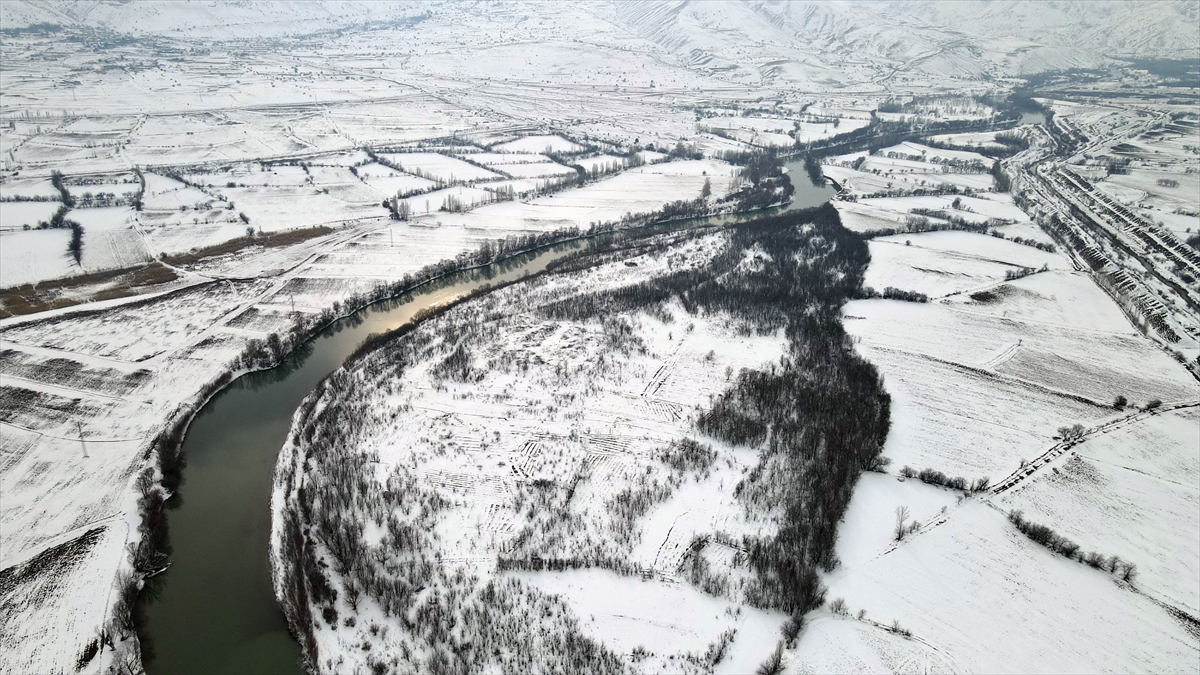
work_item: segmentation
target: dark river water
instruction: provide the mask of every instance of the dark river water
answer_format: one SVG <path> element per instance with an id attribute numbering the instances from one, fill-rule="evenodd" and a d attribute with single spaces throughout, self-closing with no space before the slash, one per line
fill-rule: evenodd
<path id="1" fill-rule="evenodd" d="M 528 253 L 478 270 L 463 272 L 365 308 L 323 330 L 274 369 L 245 375 L 214 396 L 193 420 L 182 446 L 186 462 L 179 491 L 166 503 L 172 564 L 167 571 L 149 580 L 139 597 L 139 632 L 147 671 L 153 674 L 214 673 L 301 673 L 299 644 L 291 637 L 273 592 L 268 554 L 271 523 L 270 505 L 273 469 L 296 407 L 319 382 L 338 368 L 370 335 L 392 330 L 410 322 L 418 312 L 480 289 L 543 271 L 549 263 L 595 245 L 605 234 Z M 797 191 L 786 210 L 818 206 L 833 197 L 833 188 L 811 184 L 800 163 L 787 164 Z M 769 214 L 698 218 L 644 228 L 647 233 L 729 223 Z"/>

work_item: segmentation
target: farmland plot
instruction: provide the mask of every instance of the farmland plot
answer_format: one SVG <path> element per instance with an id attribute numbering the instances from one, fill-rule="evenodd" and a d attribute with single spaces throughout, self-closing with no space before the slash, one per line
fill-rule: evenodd
<path id="1" fill-rule="evenodd" d="M 1034 323 L 1050 324 L 1065 328 L 1133 335 L 1137 330 L 1120 310 L 1086 274 L 1062 270 L 1052 270 L 1010 281 L 992 288 L 978 300 L 966 293 L 945 298 L 949 306 L 972 312 Z"/>
<path id="2" fill-rule="evenodd" d="M 0 287 L 9 287 L 67 276 L 79 269 L 67 252 L 67 246 L 71 236 L 69 231 L 61 229 L 0 232 Z"/>
<path id="3" fill-rule="evenodd" d="M 1031 247 L 980 234 L 960 231 L 942 231 L 925 233 L 896 235 L 874 239 L 873 243 L 899 245 L 921 248 L 945 254 L 1008 265 L 1014 268 L 1039 269 L 1044 267 L 1061 270 L 1070 268 L 1069 263 L 1060 256 Z"/>
<path id="4" fill-rule="evenodd" d="M 872 300 L 847 304 L 846 315 L 863 317 L 848 324 L 848 331 L 861 337 L 863 344 L 926 355 L 969 367 L 989 369 L 1107 405 L 1116 395 L 1124 393 L 1131 401 L 1143 403 L 1155 398 L 1167 401 L 1188 399 L 1200 393 L 1196 383 L 1178 363 L 1138 333 L 1127 330 L 1114 333 L 1065 327 L 1063 321 L 1040 323 L 1023 320 L 1022 314 L 1052 316 L 1053 300 L 1045 296 L 1025 296 L 1026 305 L 1041 305 L 1038 312 L 1012 312 L 1002 317 L 971 311 L 971 303 L 906 303 L 895 301 Z M 1045 371 L 1033 366 L 1039 362 Z"/>
<path id="5" fill-rule="evenodd" d="M 329 223 L 339 223 L 356 219 L 381 215 L 380 200 L 377 193 L 364 185 L 356 184 L 354 190 L 319 189 L 314 187 L 244 188 L 228 188 L 220 190 L 236 205 L 238 212 L 243 212 L 249 217 L 251 225 L 264 232 L 275 232 L 309 227 Z"/>
<path id="6" fill-rule="evenodd" d="M 447 184 L 497 179 L 503 177 L 498 174 L 450 156 L 437 153 L 421 152 L 393 153 L 382 155 L 406 172 L 438 182 Z"/>
<path id="7" fill-rule="evenodd" d="M 72 210 L 70 217 L 84 225 L 82 256 L 79 264 L 66 251 L 71 234 L 67 229 L 22 230 L 13 232 L 0 232 L 0 287 L 8 287 L 83 274 L 133 267 L 147 262 L 149 257 L 144 244 L 132 226 L 133 210 L 125 207 Z"/>
<path id="8" fill-rule="evenodd" d="M 877 208 L 862 203 L 846 201 L 839 201 L 835 203 L 844 227 L 853 232 L 869 235 L 873 233 L 890 230 L 894 231 L 905 228 L 905 215 L 891 210 Z"/>
<path id="9" fill-rule="evenodd" d="M 1191 582 L 1200 576 L 1200 461 L 1200 415 L 1195 407 L 1148 417 L 1093 436 L 1019 486 L 1003 494 L 997 501 L 1008 509 L 1020 509 L 1033 522 L 1054 523 L 1057 530 L 1086 549 L 1102 551 L 1138 565 L 1138 588 L 1194 615 L 1200 614 L 1200 590 Z"/>
<path id="10" fill-rule="evenodd" d="M 887 156 L 892 153 L 905 158 L 912 158 L 924 162 L 940 163 L 938 160 L 970 163 L 974 163 L 986 167 L 991 165 L 991 159 L 978 153 L 968 151 L 948 150 L 926 146 L 919 143 L 906 141 L 894 146 L 879 150 L 880 154 Z"/>
<path id="11" fill-rule="evenodd" d="M 220 281 L 181 291 L 165 298 L 127 305 L 112 311 L 81 315 L 77 318 L 55 318 L 13 326 L 0 332 L 4 339 L 20 345 L 66 351 L 128 362 L 139 362 L 148 360 L 189 343 L 207 330 L 215 320 L 235 310 L 240 303 L 265 291 L 271 283 L 263 281 L 236 282 Z"/>
<path id="12" fill-rule="evenodd" d="M 490 149 L 494 152 L 537 153 L 547 152 L 577 152 L 583 150 L 583 147 L 556 135 L 536 135 L 524 137 L 494 146 Z"/>
<path id="13" fill-rule="evenodd" d="M 1077 667 L 1094 672 L 1186 671 L 1198 656 L 1195 640 L 1179 622 L 1165 620 L 1165 610 L 1148 598 L 1112 582 L 1111 575 L 1057 555 L 1027 539 L 1007 522 L 1003 514 L 983 504 L 967 501 L 940 524 L 933 524 L 894 550 L 829 578 L 830 596 L 844 598 L 850 614 L 839 621 L 854 622 L 853 634 L 839 629 L 839 639 L 848 641 L 831 652 L 821 649 L 830 636 L 823 630 L 804 634 L 790 661 L 800 673 L 832 660 L 839 671 L 858 660 L 887 658 L 895 639 L 883 630 L 897 620 L 917 640 L 900 643 L 906 651 L 916 651 L 917 658 L 900 657 L 900 665 L 923 670 L 923 662 L 945 672 L 1070 670 Z M 860 610 L 878 626 L 850 618 Z M 876 516 L 890 521 L 894 514 L 887 512 Z"/>
<path id="14" fill-rule="evenodd" d="M 624 215 L 652 213 L 661 210 L 664 204 L 677 200 L 688 200 L 698 198 L 706 180 L 710 180 L 713 194 L 723 194 L 732 182 L 731 165 L 712 160 L 694 160 L 658 164 L 638 167 L 575 189 L 522 201 L 510 201 L 481 207 L 467 214 L 449 214 L 439 218 L 443 225 L 493 229 L 546 231 L 570 227 L 585 229 L 594 223 L 618 222 Z M 427 195 L 411 198 L 417 213 L 423 213 L 423 205 Z M 431 202 L 435 210 L 439 203 Z"/>
<path id="15" fill-rule="evenodd" d="M 1200 400 L 1200 386 L 1180 364 L 1143 336 L 1086 274 L 1071 271 L 1053 255 L 981 235 L 941 232 L 874 239 L 867 282 L 936 291 L 931 279 L 961 275 L 964 257 L 1051 268 L 1048 272 L 988 284 L 930 303 L 871 300 L 850 302 L 842 310 L 857 348 L 882 371 L 895 416 L 883 453 L 892 460 L 886 475 L 863 475 L 839 533 L 838 554 L 845 567 L 825 576 L 838 610 L 818 617 L 784 658 L 788 672 L 855 670 L 950 672 L 1082 668 L 1095 671 L 1186 670 L 1200 654 L 1184 623 L 1166 617 L 1196 613 L 1200 526 L 1193 475 L 1200 471 L 1194 406 L 1158 415 L 1113 407 L 1117 395 L 1136 403 Z M 1002 512 L 1019 509 L 1029 521 L 1048 526 L 1088 550 L 1136 564 L 1139 575 L 1132 583 L 1049 550 L 1018 531 Z M 972 496 L 894 475 L 904 466 L 994 482 L 1023 468 L 1014 486 L 996 495 Z M 1087 440 L 1063 450 L 1060 427 L 1079 424 Z M 896 535 L 897 508 L 916 531 Z M 860 214 L 861 204 L 843 203 L 842 213 Z M 921 246 L 937 256 L 910 250 Z"/>
<path id="16" fill-rule="evenodd" d="M 0 197 L 7 199 L 18 198 L 36 199 L 40 198 L 57 201 L 60 196 L 59 191 L 52 185 L 50 180 L 46 178 L 22 178 L 13 178 L 0 184 Z M 6 204 L 4 208 L 11 206 Z"/>
<path id="17" fill-rule="evenodd" d="M 469 152 L 458 155 L 461 157 L 490 167 L 495 165 L 505 171 L 505 166 L 517 164 L 539 164 L 553 161 L 547 155 L 536 153 L 506 152 Z"/>
<path id="18" fill-rule="evenodd" d="M 823 170 L 826 175 L 845 187 L 863 194 L 871 194 L 896 189 L 910 190 L 948 188 L 969 189 L 975 191 L 986 191 L 993 188 L 994 181 L 990 175 L 985 173 L 954 173 L 942 171 L 940 166 L 910 160 L 892 159 L 878 159 L 872 156 L 869 162 L 864 162 L 859 170 L 846 166 L 823 164 Z"/>
<path id="19" fill-rule="evenodd" d="M 873 263 L 867 272 L 866 285 L 881 291 L 889 286 L 921 293 L 936 298 L 983 288 L 1004 280 L 1007 273 L 1021 271 L 1021 266 L 952 251 L 941 251 L 919 245 L 920 239 L 928 234 L 900 235 L 888 242 L 872 240 L 869 244 Z M 986 235 L 971 235 L 979 238 Z M 910 246 L 904 242 L 914 242 Z"/>
<path id="20" fill-rule="evenodd" d="M 982 148 L 998 149 L 1004 146 L 995 140 L 996 132 L 966 132 L 968 133 L 945 134 L 935 135 L 928 138 L 932 141 L 956 145 L 975 146 Z"/>
<path id="21" fill-rule="evenodd" d="M 116 575 L 125 538 L 126 523 L 119 522 L 85 529 L 73 538 L 48 548 L 37 555 L 23 560 L 5 558 L 5 572 L 0 578 L 0 624 L 6 637 L 6 661 L 15 671 L 38 672 L 51 663 L 63 672 L 74 670 L 80 658 L 96 640 L 93 631 L 106 620 L 112 589 L 107 583 L 94 583 L 97 575 L 110 578 Z M 55 603 L 53 599 L 66 596 L 74 598 L 73 604 Z M 47 633 L 58 637 L 53 644 L 43 639 Z M 84 666 L 92 664 L 89 658 Z"/>
<path id="22" fill-rule="evenodd" d="M 431 180 L 407 174 L 376 164 L 369 164 L 358 169 L 359 175 L 365 178 L 365 183 L 374 189 L 383 197 L 388 197 L 432 190 L 437 184 Z"/>
<path id="23" fill-rule="evenodd" d="M 548 161 L 540 163 L 525 163 L 498 165 L 496 168 L 515 178 L 542 178 L 552 176 L 564 176 L 576 174 L 575 169 L 553 162 Z"/>

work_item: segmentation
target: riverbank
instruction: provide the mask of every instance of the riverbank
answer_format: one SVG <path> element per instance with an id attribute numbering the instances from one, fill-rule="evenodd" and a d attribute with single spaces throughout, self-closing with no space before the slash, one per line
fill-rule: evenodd
<path id="1" fill-rule="evenodd" d="M 714 580 L 730 574 L 741 582 L 717 593 L 740 619 L 716 631 L 733 631 L 703 662 L 750 670 L 769 655 L 789 614 L 801 617 L 813 605 L 796 593 L 804 579 L 774 587 L 776 555 L 821 566 L 833 527 L 783 521 L 784 531 L 700 520 L 672 528 L 672 487 L 641 496 L 641 489 L 664 483 L 711 504 L 730 502 L 722 513 L 740 512 L 736 475 L 725 476 L 726 459 L 749 471 L 761 458 L 716 421 L 725 417 L 715 407 L 696 439 L 716 452 L 715 476 L 691 488 L 689 469 L 677 476 L 654 460 L 656 447 L 688 444 L 706 395 L 729 396 L 720 373 L 745 368 L 799 382 L 802 378 L 790 370 L 837 322 L 786 333 L 806 346 L 779 344 L 789 307 L 841 306 L 833 297 L 860 282 L 866 245 L 836 226 L 836 211 L 826 208 L 766 218 L 673 243 L 656 242 L 523 284 L 520 291 L 496 291 L 385 340 L 329 377 L 299 408 L 276 476 L 272 543 L 278 594 L 315 670 L 422 668 L 430 653 L 475 669 L 486 653 L 517 668 L 537 667 L 543 658 L 604 670 L 631 657 L 601 637 L 582 638 L 570 617 L 590 615 L 579 607 L 547 626 L 507 632 L 513 608 L 472 584 L 504 583 L 502 595 L 518 605 L 543 602 L 541 592 L 498 571 L 589 568 L 680 580 L 680 564 L 693 534 L 764 550 L 731 569 L 713 570 Z M 874 443 L 837 427 L 837 412 L 815 408 L 806 385 L 765 408 L 804 408 L 813 432 L 834 435 L 845 452 L 831 458 L 829 474 L 779 466 L 787 452 L 755 470 L 767 491 L 802 473 L 820 485 L 834 523 L 837 501 L 849 497 L 840 477 L 853 480 Z M 495 625 L 464 628 L 482 652 L 467 654 L 408 621 L 417 585 L 441 589 L 426 596 L 450 617 L 487 616 Z M 776 269 L 797 264 L 786 252 L 804 248 L 815 242 L 842 281 L 826 289 L 824 271 L 812 270 L 812 283 L 765 288 L 768 279 L 797 278 Z M 822 384 L 847 391 L 838 410 L 855 412 L 858 430 L 871 415 L 856 407 L 862 393 L 835 373 L 863 368 L 822 349 Z M 668 639 L 647 644 L 654 652 L 644 668 L 667 668 L 684 644 Z M 722 291 L 708 282 L 753 253 L 741 282 Z M 383 503 L 399 499 L 407 505 L 376 512 L 378 483 L 358 469 L 387 474 Z M 622 521 L 622 484 L 636 476 L 628 522 Z M 661 521 L 673 552 L 664 556 L 657 537 L 640 535 Z M 767 553 L 780 541 L 807 541 L 805 552 Z M 592 644 L 587 654 L 559 652 L 563 640 Z M 540 648 L 514 650 L 513 635 Z M 654 607 L 625 603 L 639 618 Z M 357 642 L 372 644 L 367 653 L 348 649 Z M 659 380 L 667 353 L 671 366 Z"/>
<path id="2" fill-rule="evenodd" d="M 545 251 L 564 249 L 569 253 L 571 248 L 584 240 L 590 240 L 636 236 L 639 231 L 658 231 L 702 226 L 702 223 L 732 222 L 748 218 L 761 217 L 759 213 L 749 214 L 727 214 L 710 217 L 671 220 L 638 227 L 618 229 L 600 234 L 584 234 L 571 230 L 540 235 L 538 239 L 526 239 L 537 245 L 527 249 L 520 249 L 505 256 L 505 245 L 486 244 L 476 255 L 489 257 L 493 262 L 484 263 L 482 267 L 474 261 L 470 255 L 458 257 L 454 260 L 427 269 L 421 273 L 430 277 L 408 290 L 408 294 L 420 295 L 425 288 L 434 293 L 443 293 L 450 277 L 465 275 L 479 275 L 483 283 L 497 284 L 498 276 L 483 273 L 485 268 L 493 267 L 503 272 L 517 265 L 524 265 L 525 258 L 541 256 Z M 243 361 L 261 368 L 278 361 L 269 360 L 272 354 L 286 354 L 293 344 L 303 345 L 308 344 L 301 333 L 293 331 L 272 351 L 262 346 L 256 351 L 243 356 Z M 318 334 L 334 333 L 343 336 L 350 335 L 355 329 L 356 320 L 344 317 L 318 326 L 313 326 L 310 330 Z M 357 301 L 348 300 L 340 306 L 342 312 L 348 312 L 350 308 L 360 304 L 370 304 L 373 296 L 361 295 Z M 273 463 L 274 454 L 282 444 L 282 436 L 279 440 L 266 443 Z M 172 571 L 158 581 L 164 585 L 167 579 L 182 574 L 178 560 Z M 170 623 L 171 619 L 164 618 L 174 613 L 164 609 L 156 612 L 161 623 Z M 398 300 L 385 300 L 372 303 L 382 307 L 398 305 Z M 809 198 L 821 199 L 826 196 L 826 191 L 817 189 Z M 180 540 L 178 523 L 172 530 L 174 540 Z M 376 293 L 394 293 L 396 286 L 391 286 Z M 259 494 L 269 495 L 269 484 L 263 486 Z M 328 367 L 327 373 L 341 364 L 339 359 Z M 520 241 L 510 241 L 507 246 L 511 249 L 520 245 Z M 195 632 L 181 628 L 175 632 L 186 635 Z M 265 542 L 261 549 L 263 562 L 266 558 Z M 278 614 L 277 607 L 272 600 L 268 605 Z M 177 545 L 173 557 L 178 559 L 180 552 Z M 285 363 L 292 357 L 280 356 L 281 360 Z M 184 493 L 195 489 L 196 481 Z M 261 585 L 269 590 L 269 581 Z M 188 450 L 183 454 L 194 455 L 192 451 Z M 267 515 L 268 511 L 264 506 L 262 513 Z M 288 416 L 295 406 L 287 409 Z M 455 272 L 454 266 L 463 266 Z M 266 577 L 261 573 L 257 573 L 260 578 Z M 178 615 L 188 612 L 173 612 Z M 156 649 L 161 656 L 162 649 Z M 308 354 L 307 359 L 314 358 Z M 192 475 L 194 481 L 199 480 Z"/>

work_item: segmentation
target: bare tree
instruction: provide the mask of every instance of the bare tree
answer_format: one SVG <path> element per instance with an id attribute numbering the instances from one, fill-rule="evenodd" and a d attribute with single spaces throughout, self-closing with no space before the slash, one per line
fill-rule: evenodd
<path id="1" fill-rule="evenodd" d="M 759 666 L 755 672 L 758 675 L 777 675 L 783 671 L 782 656 L 783 643 L 781 642 L 769 658 Z"/>
<path id="2" fill-rule="evenodd" d="M 909 510 L 906 506 L 897 506 L 896 511 L 895 541 L 901 541 L 908 531 L 905 524 L 910 515 Z"/>
<path id="3" fill-rule="evenodd" d="M 1136 565 L 1132 563 L 1125 563 L 1120 575 L 1123 580 L 1127 582 L 1132 583 L 1138 574 Z"/>

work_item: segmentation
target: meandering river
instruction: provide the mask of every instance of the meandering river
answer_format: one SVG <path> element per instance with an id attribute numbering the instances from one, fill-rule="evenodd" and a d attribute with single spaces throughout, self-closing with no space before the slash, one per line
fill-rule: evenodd
<path id="1" fill-rule="evenodd" d="M 167 571 L 149 580 L 139 597 L 139 632 L 148 673 L 301 673 L 299 644 L 289 634 L 282 611 L 274 598 L 268 556 L 271 521 L 270 504 L 274 464 L 289 430 L 292 415 L 304 397 L 373 334 L 390 331 L 412 321 L 416 314 L 489 286 L 508 282 L 543 271 L 554 261 L 596 245 L 611 235 L 599 235 L 533 251 L 475 270 L 461 272 L 365 308 L 337 322 L 316 335 L 274 369 L 244 375 L 211 399 L 192 422 L 182 446 L 187 461 L 179 491 L 166 503 L 172 564 Z M 648 233 L 733 223 L 783 211 L 818 206 L 833 196 L 832 188 L 810 184 L 800 162 L 787 164 L 797 191 L 786 209 L 742 215 L 697 218 L 642 228 Z"/>

